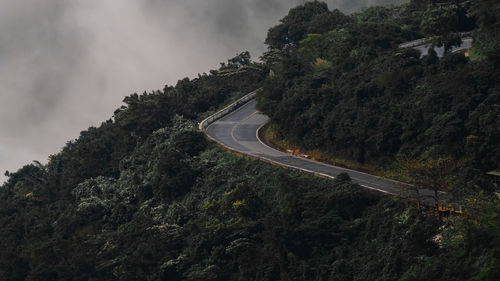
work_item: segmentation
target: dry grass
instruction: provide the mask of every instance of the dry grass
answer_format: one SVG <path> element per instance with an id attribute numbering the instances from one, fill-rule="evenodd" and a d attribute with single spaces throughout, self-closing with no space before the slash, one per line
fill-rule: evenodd
<path id="1" fill-rule="evenodd" d="M 382 168 L 377 166 L 364 163 L 360 163 L 350 160 L 343 159 L 317 149 L 309 150 L 292 143 L 291 142 L 280 137 L 277 131 L 276 125 L 272 124 L 267 124 L 260 132 L 260 137 L 269 145 L 279 150 L 296 155 L 306 157 L 313 160 L 333 165 L 347 168 L 368 173 L 373 175 L 396 180 L 402 180 L 401 175 L 396 168 Z"/>

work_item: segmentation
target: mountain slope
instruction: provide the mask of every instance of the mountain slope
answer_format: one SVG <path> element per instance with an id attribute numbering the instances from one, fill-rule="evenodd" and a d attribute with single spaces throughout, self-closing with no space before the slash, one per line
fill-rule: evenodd
<path id="1" fill-rule="evenodd" d="M 264 57 L 274 75 L 267 79 L 258 106 L 271 120 L 273 132 L 280 140 L 308 150 L 319 150 L 331 156 L 357 162 L 389 167 L 398 159 L 411 158 L 422 161 L 443 158 L 451 159 L 476 175 L 500 168 L 499 131 L 499 76 L 498 51 L 498 20 L 487 7 L 497 7 L 491 1 L 447 1 L 435 6 L 424 1 L 412 1 L 406 5 L 395 9 L 373 8 L 347 17 L 336 11 L 315 10 L 312 6 L 323 6 L 314 2 L 297 9 L 284 18 L 281 24 L 271 28 L 267 40 L 270 50 Z M 421 58 L 418 51 L 410 49 L 397 49 L 400 43 L 410 39 L 428 36 L 434 44 L 452 45 L 457 43 L 454 35 L 475 28 L 474 35 L 475 41 L 468 57 L 460 53 L 449 53 L 439 60 L 433 52 Z M 306 14 L 309 9 L 317 15 L 290 20 L 291 16 L 300 13 Z M 443 27 L 442 34 L 428 29 L 451 22 Z M 491 191 L 492 187 L 486 185 L 482 187 Z M 289 30 L 281 34 L 276 30 Z"/>
<path id="2" fill-rule="evenodd" d="M 70 142 L 45 165 L 35 162 L 9 174 L 9 179 L 0 189 L 0 280 L 437 280 L 495 280 L 500 270 L 498 259 L 500 246 L 499 213 L 500 200 L 491 193 L 474 193 L 467 201 L 468 212 L 461 216 L 439 217 L 431 210 L 421 209 L 412 203 L 368 192 L 352 182 L 346 174 L 340 174 L 334 182 L 302 175 L 228 153 L 205 139 L 195 124 L 218 108 L 245 93 L 261 86 L 266 75 L 265 66 L 251 62 L 247 53 L 242 53 L 218 69 L 192 80 L 180 80 L 175 87 L 125 98 L 125 106 L 115 111 L 114 118 L 97 127 L 83 131 L 78 139 Z M 492 61 L 497 47 L 486 44 L 476 56 L 478 60 Z M 465 61 L 449 59 L 449 66 L 454 69 Z M 482 101 L 487 112 L 496 105 Z M 337 13 L 340 22 L 353 20 Z M 489 125 L 488 119 L 477 117 L 481 124 Z M 297 82 L 292 74 L 286 86 Z M 328 64 L 318 60 L 319 71 Z M 323 4 L 314 3 L 306 5 L 320 5 L 317 11 L 324 11 Z M 365 32 L 376 34 L 369 24 Z M 381 80 L 392 85 L 392 77 Z M 375 16 L 385 10 L 373 9 Z M 414 55 L 395 60 L 403 62 Z"/>

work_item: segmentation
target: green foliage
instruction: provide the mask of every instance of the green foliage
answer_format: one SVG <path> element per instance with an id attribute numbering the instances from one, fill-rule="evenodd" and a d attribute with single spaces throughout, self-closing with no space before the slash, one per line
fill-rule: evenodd
<path id="1" fill-rule="evenodd" d="M 325 4 L 314 1 L 293 9 L 278 27 L 271 28 L 267 42 L 273 50 L 265 55 L 268 66 L 252 63 L 246 51 L 231 59 L 219 69 L 192 80 L 181 79 L 175 87 L 125 98 L 126 105 L 115 111 L 114 118 L 82 132 L 79 138 L 70 142 L 44 166 L 36 161 L 9 175 L 8 181 L 0 190 L 0 280 L 434 280 L 493 280 L 499 273 L 499 199 L 490 195 L 469 197 L 464 215 L 446 220 L 444 225 L 434 214 L 421 211 L 408 202 L 372 193 L 353 183 L 347 174 L 338 175 L 333 181 L 311 177 L 231 154 L 208 142 L 195 123 L 239 94 L 258 88 L 264 77 L 264 69 L 272 69 L 274 74 L 267 79 L 260 104 L 287 137 L 310 147 L 326 148 L 359 160 L 380 159 L 409 151 L 429 157 L 416 164 L 417 176 L 428 177 L 424 165 L 441 171 L 452 157 L 426 163 L 434 154 L 465 155 L 479 167 L 495 167 L 498 163 L 498 101 L 497 67 L 492 50 L 480 49 L 486 59 L 472 63 L 461 55 L 449 55 L 439 60 L 433 53 L 421 59 L 419 53 L 411 50 L 394 50 L 397 44 L 418 35 L 419 17 L 427 8 L 427 1 L 412 1 L 402 11 L 375 7 L 351 16 L 328 10 Z M 477 9 L 482 35 L 492 31 L 491 14 L 481 6 Z M 478 174 L 477 169 L 468 167 L 465 178 Z M 482 181 L 461 181 L 466 189 Z"/>
<path id="2" fill-rule="evenodd" d="M 250 59 L 250 52 L 249 54 L 248 50 L 237 55 L 236 57 L 229 59 L 227 65 L 225 63 L 221 63 L 221 68 L 220 70 L 232 69 L 236 69 L 240 68 L 244 66 L 249 66 L 251 62 Z"/>
<path id="3" fill-rule="evenodd" d="M 498 43 L 500 40 L 500 21 L 499 17 L 500 11 L 500 6 L 498 2 L 493 0 L 487 0 L 483 1 L 478 1 L 474 2 L 474 7 L 473 12 L 479 26 L 479 30 L 476 34 L 475 39 L 475 43 L 473 49 L 473 53 L 478 60 L 486 60 L 495 62 L 497 66 L 500 62 L 500 48 Z"/>
<path id="4" fill-rule="evenodd" d="M 205 138 L 195 125 L 209 110 L 213 110 L 245 93 L 258 87 L 265 75 L 261 65 L 251 62 L 247 51 L 228 61 L 237 68 L 228 75 L 219 75 L 222 69 L 212 71 L 193 80 L 185 79 L 179 81 L 175 87 L 166 86 L 164 90 L 140 95 L 134 94 L 124 99 L 125 105 L 115 111 L 113 118 L 103 123 L 98 128 L 93 127 L 81 132 L 79 138 L 68 142 L 61 152 L 51 156 L 48 164 L 44 166 L 37 162 L 26 166 L 14 173 L 6 173 L 9 179 L 0 190 L 0 210 L 3 229 L 0 234 L 3 250 L 0 256 L 0 279 L 5 280 L 73 280 L 87 280 L 92 276 L 99 279 L 103 272 L 113 272 L 114 278 L 133 280 L 143 279 L 144 269 L 128 269 L 133 264 L 143 262 L 151 264 L 142 257 L 168 250 L 163 246 L 153 250 L 149 244 L 150 236 L 142 237 L 143 227 L 149 223 L 141 212 L 151 207 L 152 202 L 169 202 L 186 194 L 195 185 L 200 168 L 196 164 L 198 155 L 208 146 Z M 163 224 L 173 225 L 186 222 L 190 216 L 186 215 L 188 207 L 181 204 L 172 204 L 168 209 L 169 219 L 159 218 Z M 125 244 L 135 240 L 139 236 L 137 249 L 122 251 Z M 168 244 L 170 237 L 157 240 Z"/>
<path id="5" fill-rule="evenodd" d="M 487 171 L 499 167 L 498 136 L 498 104 L 497 97 L 499 81 L 498 64 L 495 59 L 493 46 L 500 45 L 493 35 L 484 39 L 493 49 L 489 48 L 490 59 L 472 62 L 462 54 L 448 54 L 439 59 L 433 51 L 421 58 L 418 51 L 410 49 L 397 49 L 398 43 L 421 36 L 420 31 L 436 37 L 454 34 L 473 26 L 471 14 L 478 16 L 479 34 L 497 34 L 493 30 L 496 18 L 486 10 L 486 3 L 467 4 L 461 2 L 430 4 L 426 1 L 412 1 L 400 9 L 374 7 L 350 16 L 341 26 L 333 26 L 328 30 L 318 33 L 303 35 L 295 51 L 284 52 L 269 64 L 274 74 L 266 80 L 262 94 L 258 99 L 258 107 L 269 116 L 281 135 L 290 143 L 311 150 L 318 149 L 337 158 L 370 163 L 380 166 L 389 166 L 398 155 L 425 155 L 430 158 L 444 157 L 468 162 L 465 166 Z M 475 41 L 473 50 L 485 50 L 478 47 Z"/>
<path id="6" fill-rule="evenodd" d="M 426 11 L 423 13 L 422 18 L 421 27 L 422 33 L 428 37 L 432 38 L 432 44 L 439 47 L 444 46 L 445 52 L 447 52 L 454 46 L 459 46 L 461 43 L 461 39 L 458 33 L 457 35 L 459 21 L 456 7 L 449 5 L 441 5 L 437 6 L 433 5 L 429 5 Z"/>
<path id="7" fill-rule="evenodd" d="M 333 25 L 342 24 L 344 20 L 345 16 L 337 11 L 333 12 L 329 12 L 326 3 L 317 1 L 313 1 L 311 2 L 307 2 L 303 5 L 297 7 L 290 10 L 288 15 L 281 20 L 281 24 L 278 25 L 269 29 L 265 43 L 272 49 L 282 50 L 288 48 L 294 48 L 300 40 L 304 39 L 308 32 L 316 32 L 324 30 L 325 26 L 322 24 Z"/>
<path id="8" fill-rule="evenodd" d="M 476 280 L 496 280 L 500 271 L 500 266 L 497 259 L 500 240 L 498 233 L 498 226 L 500 222 L 498 216 L 499 200 L 488 198 L 481 209 L 480 213 L 476 213 L 474 217 L 465 218 L 455 218 L 447 223 L 453 223 L 453 227 L 446 228 L 442 233 L 442 238 L 439 244 L 440 251 L 435 255 L 425 257 L 413 265 L 410 270 L 405 273 L 402 280 Z M 474 207 L 472 204 L 468 207 Z"/>
<path id="9" fill-rule="evenodd" d="M 120 164 L 120 176 L 116 179 L 103 176 L 85 180 L 71 191 L 72 201 L 43 202 L 47 205 L 22 205 L 20 201 L 13 213 L 8 204 L 0 205 L 1 221 L 4 226 L 0 236 L 4 250 L 0 256 L 1 276 L 11 280 L 22 278 L 32 280 L 66 278 L 76 280 L 200 280 L 285 280 L 290 279 L 327 280 L 395 280 L 401 277 L 422 274 L 415 266 L 423 258 L 431 260 L 442 254 L 431 238 L 439 229 L 433 216 L 427 216 L 391 198 L 384 199 L 353 184 L 347 174 L 339 175 L 333 182 L 307 176 L 229 154 L 214 145 L 199 144 L 201 132 L 197 132 L 191 121 L 177 115 L 171 126 L 155 131 L 137 146 Z M 495 274 L 495 260 L 486 255 L 481 271 L 484 276 Z M 172 166 L 192 171 L 189 183 L 175 179 L 183 173 L 168 173 Z M 495 217 L 484 216 L 484 226 L 494 227 Z M 161 164 L 163 157 L 173 152 L 176 156 L 169 158 L 168 164 Z"/>
<path id="10" fill-rule="evenodd" d="M 69 191 L 85 179 L 101 176 L 118 178 L 120 174 L 120 162 L 127 155 L 140 143 L 154 131 L 166 126 L 172 125 L 175 116 L 179 115 L 191 120 L 200 120 L 204 112 L 214 109 L 233 98 L 234 94 L 243 93 L 257 88 L 264 75 L 263 69 L 258 64 L 250 62 L 249 52 L 245 52 L 234 58 L 229 60 L 232 65 L 245 65 L 227 76 L 218 75 L 219 70 L 210 75 L 204 74 L 193 80 L 187 78 L 178 81 L 175 87 L 165 86 L 164 90 L 147 93 L 130 95 L 123 100 L 125 105 L 114 112 L 114 118 L 102 123 L 98 128 L 93 127 L 81 132 L 79 138 L 68 142 L 61 152 L 51 157 L 47 167 L 48 178 L 54 186 L 54 190 L 59 190 L 58 196 L 70 197 Z M 11 181 L 14 185 L 17 177 L 12 177 Z M 194 146 L 192 153 L 201 148 Z M 181 139 L 179 145 L 183 145 Z"/>

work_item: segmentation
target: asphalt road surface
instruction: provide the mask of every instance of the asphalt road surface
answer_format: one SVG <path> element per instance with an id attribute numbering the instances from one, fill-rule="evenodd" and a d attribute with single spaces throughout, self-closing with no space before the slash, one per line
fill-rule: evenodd
<path id="1" fill-rule="evenodd" d="M 459 47 L 454 47 L 450 50 L 453 54 L 453 52 L 458 52 L 462 50 L 466 50 L 471 48 L 472 46 L 472 38 L 464 38 L 462 39 L 462 43 Z M 426 45 L 420 45 L 413 47 L 416 49 L 420 51 L 421 52 L 421 56 L 427 55 L 429 47 L 432 45 L 428 44 Z M 438 57 L 442 57 L 444 54 L 444 47 L 435 47 L 434 51 L 435 50 L 438 56 Z"/>
<path id="2" fill-rule="evenodd" d="M 262 159 L 275 164 L 304 171 L 308 173 L 330 178 L 334 177 L 341 173 L 347 173 L 355 183 L 357 183 L 366 188 L 389 194 L 405 197 L 417 197 L 416 192 L 411 190 L 408 186 L 404 187 L 400 183 L 361 172 L 326 164 L 301 157 L 285 153 L 272 148 L 263 143 L 258 137 L 258 130 L 269 121 L 268 117 L 256 110 L 256 100 L 253 99 L 233 112 L 216 121 L 207 127 L 206 132 L 211 138 L 225 146 L 235 151 Z M 419 192 L 424 201 L 431 202 L 435 202 L 430 197 L 434 191 L 426 190 L 420 190 Z"/>

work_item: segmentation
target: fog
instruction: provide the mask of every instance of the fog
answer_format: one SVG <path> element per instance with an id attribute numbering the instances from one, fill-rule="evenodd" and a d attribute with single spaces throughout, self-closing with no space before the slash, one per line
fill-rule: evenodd
<path id="1" fill-rule="evenodd" d="M 120 106 L 124 96 L 134 93 L 162 89 L 165 84 L 175 84 L 178 79 L 189 77 L 217 68 L 220 63 L 247 49 L 255 60 L 265 50 L 264 41 L 268 27 L 276 25 L 289 9 L 305 1 L 285 0 L 74 0 L 0 0 L 0 184 L 4 179 L 3 174 L 4 170 L 15 171 L 23 165 L 35 160 L 46 163 L 49 155 L 58 152 L 68 140 L 78 137 L 80 131 L 110 118 L 114 109 Z M 401 3 L 402 0 L 327 0 L 330 9 L 338 8 L 348 13 L 373 4 Z"/>

